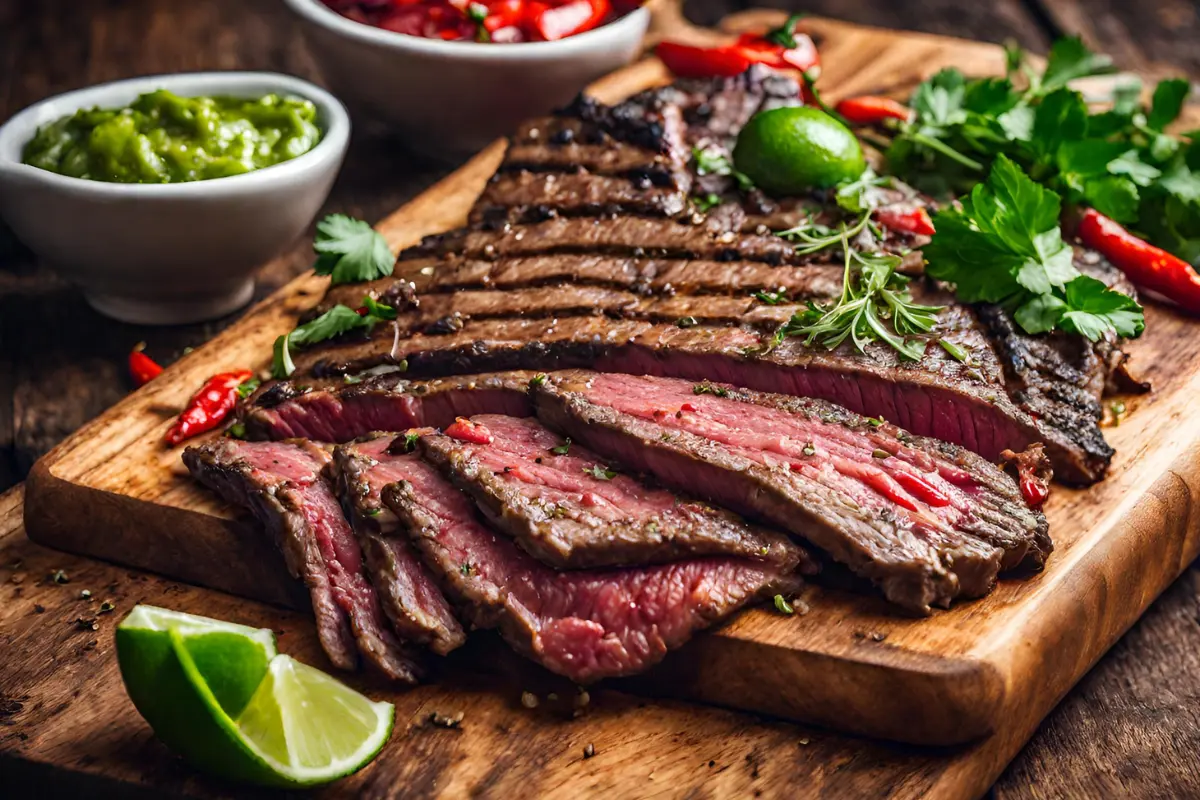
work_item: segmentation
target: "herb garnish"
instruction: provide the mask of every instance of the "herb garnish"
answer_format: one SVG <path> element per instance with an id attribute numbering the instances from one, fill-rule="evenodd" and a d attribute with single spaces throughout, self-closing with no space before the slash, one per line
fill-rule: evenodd
<path id="1" fill-rule="evenodd" d="M 777 611 L 784 614 L 791 615 L 795 613 L 795 612 L 793 607 L 781 593 L 774 596 L 774 605 Z"/>
<path id="2" fill-rule="evenodd" d="M 691 199 L 693 206 L 698 213 L 705 213 L 722 203 L 722 198 L 715 193 L 709 193 L 703 196 L 693 196 Z"/>
<path id="3" fill-rule="evenodd" d="M 754 293 L 753 297 L 764 303 L 774 306 L 785 302 L 789 299 L 786 292 L 782 289 L 774 292 L 762 290 Z"/>
<path id="4" fill-rule="evenodd" d="M 530 387 L 538 387 L 544 385 L 547 379 L 547 375 L 544 373 L 539 373 L 533 377 L 530 381 Z"/>
<path id="5" fill-rule="evenodd" d="M 245 439 L 246 433 L 246 429 L 245 424 L 239 421 L 230 425 L 226 432 L 227 436 L 240 440 Z"/>
<path id="6" fill-rule="evenodd" d="M 728 392 L 725 388 L 708 384 L 698 384 L 693 386 L 693 395 L 711 394 L 723 398 L 728 396 Z"/>
<path id="7" fill-rule="evenodd" d="M 414 433 L 406 433 L 404 436 L 403 452 L 409 453 L 414 451 L 420 438 L 420 434 Z"/>
<path id="8" fill-rule="evenodd" d="M 748 191 L 754 188 L 754 184 L 749 177 L 734 169 L 731 158 L 718 145 L 709 145 L 705 147 L 693 147 L 693 159 L 696 173 L 701 176 L 709 175 L 728 176 L 734 179 L 741 190 Z"/>
<path id="9" fill-rule="evenodd" d="M 377 323 L 395 319 L 396 310 L 380 303 L 369 297 L 364 297 L 363 304 L 366 313 L 362 314 L 340 303 L 311 321 L 276 339 L 272 368 L 272 376 L 278 379 L 286 378 L 294 372 L 295 368 L 290 352 L 292 347 L 301 347 L 330 339 L 350 331 L 360 329 L 370 331 Z"/>
<path id="10" fill-rule="evenodd" d="M 339 214 L 330 214 L 318 222 L 313 248 L 318 255 L 313 271 L 320 275 L 330 275 L 332 284 L 363 282 L 392 274 L 395 258 L 383 237 L 366 222 Z"/>
<path id="11" fill-rule="evenodd" d="M 469 577 L 475 570 L 474 566 L 470 562 L 466 562 L 459 566 L 459 570 L 461 575 Z"/>
<path id="12" fill-rule="evenodd" d="M 617 475 L 616 471 L 607 468 L 597 464 L 590 467 L 584 468 L 583 472 L 598 480 L 608 481 Z"/>
<path id="13" fill-rule="evenodd" d="M 237 386 L 236 391 L 239 399 L 244 399 L 248 397 L 259 388 L 261 381 L 257 378 L 251 377 Z"/>
<path id="14" fill-rule="evenodd" d="M 1061 209 L 1059 197 L 1027 176 L 1014 162 L 1000 154 L 987 180 L 961 199 L 961 209 L 947 208 L 935 215 L 936 234 L 924 249 L 928 276 L 955 284 L 957 296 L 965 302 L 1002 303 L 1026 332 L 1035 335 L 1058 329 L 1082 335 L 1095 342 L 1109 330 L 1129 339 L 1140 335 L 1144 327 L 1143 311 L 1135 301 L 1094 278 L 1080 274 L 1073 264 L 1073 249 L 1063 241 L 1059 221 Z"/>
<path id="15" fill-rule="evenodd" d="M 689 328 L 697 326 L 699 322 L 694 316 L 687 316 L 678 319 L 675 324 L 680 328 Z"/>
<path id="16" fill-rule="evenodd" d="M 849 246 L 849 230 L 843 229 L 841 236 L 844 254 L 844 273 L 842 295 L 833 304 L 817 305 L 810 300 L 806 309 L 795 313 L 775 334 L 768 348 L 776 346 L 789 336 L 803 336 L 807 347 L 817 343 L 833 350 L 849 338 L 858 350 L 865 353 L 868 343 L 877 340 L 885 342 L 898 352 L 902 358 L 915 361 L 923 356 L 926 343 L 923 339 L 907 340 L 907 336 L 925 333 L 932 329 L 941 307 L 916 304 L 905 287 L 909 280 L 894 271 L 901 261 L 899 256 L 875 252 L 862 253 Z"/>
<path id="17" fill-rule="evenodd" d="M 491 41 L 491 35 L 484 23 L 488 16 L 489 10 L 487 6 L 481 3 L 473 2 L 467 5 L 466 15 L 476 26 L 475 41 L 482 43 L 487 43 Z"/>
<path id="18" fill-rule="evenodd" d="M 969 363 L 969 356 L 965 350 L 956 344 L 946 339 L 939 339 L 938 342 L 949 355 L 956 360 L 962 363 Z"/>
<path id="19" fill-rule="evenodd" d="M 571 437 L 566 437 L 563 444 L 557 446 L 550 449 L 550 452 L 556 455 L 567 455 L 571 444 Z"/>

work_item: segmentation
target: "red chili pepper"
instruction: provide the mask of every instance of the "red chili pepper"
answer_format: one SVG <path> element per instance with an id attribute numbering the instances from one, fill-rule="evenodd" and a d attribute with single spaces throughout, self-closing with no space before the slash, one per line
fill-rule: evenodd
<path id="1" fill-rule="evenodd" d="M 532 27 L 538 38 L 547 41 L 553 41 L 584 32 L 596 27 L 613 12 L 610 0 L 570 0 L 559 5 L 541 8 L 531 16 Z M 535 5 L 542 5 L 530 3 L 531 11 Z"/>
<path id="2" fill-rule="evenodd" d="M 873 96 L 861 96 L 843 100 L 838 103 L 835 109 L 840 115 L 854 125 L 873 125 L 881 123 L 885 120 L 892 119 L 906 121 L 912 116 L 912 111 L 906 106 L 889 98 Z"/>
<path id="3" fill-rule="evenodd" d="M 819 55 L 815 44 L 810 37 L 804 34 L 792 34 L 796 46 L 785 48 L 766 37 L 750 34 L 742 34 L 732 49 L 743 55 L 751 62 L 764 64 L 777 69 L 796 69 L 805 73 L 811 68 L 819 65 Z"/>
<path id="4" fill-rule="evenodd" d="M 132 350 L 128 359 L 128 368 L 136 386 L 141 387 L 163 372 L 163 367 L 144 353 L 145 342 L 139 342 Z"/>
<path id="5" fill-rule="evenodd" d="M 918 206 L 914 208 L 901 207 L 897 208 L 882 207 L 876 210 L 873 215 L 875 220 L 884 227 L 894 231 L 927 236 L 935 235 L 935 228 L 927 211 L 924 207 Z"/>
<path id="6" fill-rule="evenodd" d="M 490 444 L 494 437 L 486 427 L 459 416 L 455 421 L 443 431 L 449 437 L 470 443 L 483 445 Z"/>
<path id="7" fill-rule="evenodd" d="M 1049 487 L 1046 482 L 1037 476 L 1021 470 L 1019 476 L 1019 486 L 1023 497 L 1028 505 L 1035 510 L 1043 506 L 1049 495 Z"/>
<path id="8" fill-rule="evenodd" d="M 168 444 L 177 445 L 183 441 L 199 434 L 216 428 L 236 405 L 239 398 L 238 387 L 252 378 L 251 370 L 239 370 L 218 374 L 211 377 L 191 399 L 186 407 L 166 434 L 165 438 Z"/>
<path id="9" fill-rule="evenodd" d="M 1083 213 L 1076 232 L 1083 244 L 1097 251 L 1125 273 L 1136 285 L 1156 292 L 1190 312 L 1200 313 L 1200 274 L 1186 261 L 1133 235 L 1116 222 L 1092 209 L 1087 209 Z"/>
<path id="10" fill-rule="evenodd" d="M 702 48 L 671 42 L 661 42 L 655 49 L 655 53 L 674 75 L 685 78 L 728 77 L 739 75 L 749 68 L 751 61 L 743 54 L 731 48 Z"/>

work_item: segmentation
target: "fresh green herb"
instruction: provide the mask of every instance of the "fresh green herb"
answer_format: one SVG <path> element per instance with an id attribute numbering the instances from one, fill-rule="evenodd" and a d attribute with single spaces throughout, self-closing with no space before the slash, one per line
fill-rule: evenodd
<path id="1" fill-rule="evenodd" d="M 464 562 L 459 568 L 460 574 L 464 576 L 469 576 L 475 571 L 475 567 L 469 562 Z"/>
<path id="2" fill-rule="evenodd" d="M 487 6 L 482 4 L 473 2 L 468 5 L 466 11 L 466 15 L 476 26 L 475 41 L 483 43 L 487 43 L 491 41 L 491 35 L 484 23 L 488 16 L 489 10 Z"/>
<path id="3" fill-rule="evenodd" d="M 420 439 L 420 434 L 416 433 L 406 433 L 404 436 L 403 452 L 410 453 L 414 451 Z"/>
<path id="4" fill-rule="evenodd" d="M 550 452 L 556 455 L 564 455 L 568 454 L 571 443 L 571 438 L 566 437 L 563 444 L 557 446 L 550 449 Z"/>
<path id="5" fill-rule="evenodd" d="M 781 289 L 773 292 L 769 291 L 758 291 L 752 296 L 764 303 L 774 306 L 788 301 L 787 293 Z"/>
<path id="6" fill-rule="evenodd" d="M 332 284 L 364 282 L 392 274 L 395 258 L 382 235 L 373 229 L 368 223 L 339 214 L 326 215 L 318 224 L 313 248 L 318 255 L 314 270 L 318 275 L 330 275 Z"/>
<path id="7" fill-rule="evenodd" d="M 598 480 L 609 481 L 617 474 L 616 471 L 598 465 L 594 465 L 583 469 L 584 473 L 589 475 Z"/>
<path id="8" fill-rule="evenodd" d="M 872 427 L 877 428 L 883 426 L 886 422 L 883 418 L 879 417 L 872 417 L 868 416 L 863 418 L 865 422 Z"/>
<path id="9" fill-rule="evenodd" d="M 966 351 L 955 343 L 945 339 L 939 339 L 938 342 L 949 355 L 956 360 L 963 363 L 968 363 L 970 359 Z"/>
<path id="10" fill-rule="evenodd" d="M 880 449 L 873 449 L 872 456 L 877 459 L 885 459 L 891 456 L 891 454 L 884 450 Z"/>
<path id="11" fill-rule="evenodd" d="M 538 387 L 544 385 L 547 379 L 547 375 L 543 373 L 539 373 L 533 377 L 530 381 L 530 387 Z"/>
<path id="12" fill-rule="evenodd" d="M 236 389 L 239 399 L 244 399 L 248 397 L 259 388 L 261 381 L 257 378 L 252 377 L 240 384 Z"/>
<path id="13" fill-rule="evenodd" d="M 722 203 L 722 199 L 717 193 L 708 193 L 707 195 L 694 197 L 691 199 L 694 209 L 700 213 L 706 213 Z"/>
<path id="14" fill-rule="evenodd" d="M 849 231 L 843 229 L 844 273 L 842 294 L 836 302 L 822 306 L 809 302 L 806 309 L 798 312 L 776 332 L 768 349 L 777 345 L 789 336 L 803 336 L 807 347 L 817 343 L 833 350 L 849 338 L 861 353 L 873 341 L 883 341 L 897 351 L 902 358 L 915 361 L 924 355 L 925 341 L 906 337 L 929 332 L 934 325 L 941 307 L 916 304 L 905 287 L 908 280 L 894 271 L 901 261 L 901 257 L 879 253 L 860 253 L 849 245 Z"/>
<path id="15" fill-rule="evenodd" d="M 708 384 L 698 384 L 693 386 L 693 395 L 711 394 L 723 398 L 728 396 L 728 392 L 725 388 Z"/>
<path id="16" fill-rule="evenodd" d="M 783 614 L 790 615 L 794 614 L 795 612 L 793 607 L 781 593 L 774 596 L 774 605 L 777 611 Z"/>
<path id="17" fill-rule="evenodd" d="M 383 513 L 383 509 L 380 507 L 374 507 L 365 512 L 367 516 L 371 517 L 375 517 L 379 516 Z"/>
<path id="18" fill-rule="evenodd" d="M 703 148 L 697 147 L 693 149 L 693 159 L 696 173 L 701 176 L 709 175 L 728 176 L 733 178 L 741 190 L 746 191 L 753 189 L 754 185 L 750 178 L 735 169 L 730 158 L 720 147 L 712 145 Z"/>
<path id="19" fill-rule="evenodd" d="M 1119 401 L 1115 401 L 1110 406 L 1114 427 L 1119 425 L 1127 409 L 1125 403 Z"/>
<path id="20" fill-rule="evenodd" d="M 817 223 L 811 214 L 805 221 L 790 229 L 778 232 L 779 236 L 800 244 L 796 249 L 797 255 L 808 255 L 837 246 L 848 247 L 848 241 L 858 236 L 870 223 L 871 218 L 870 213 L 862 213 L 854 222 L 833 228 Z"/>
<path id="21" fill-rule="evenodd" d="M 305 346 L 330 339 L 353 330 L 371 330 L 377 323 L 395 319 L 395 310 L 388 306 L 382 305 L 368 297 L 363 300 L 367 313 L 361 314 L 345 305 L 337 305 L 311 321 L 300 326 L 288 334 L 278 337 L 275 343 L 272 370 L 273 377 L 280 379 L 290 376 L 296 370 L 291 355 L 291 348 Z"/>
<path id="22" fill-rule="evenodd" d="M 689 316 L 680 318 L 676 322 L 676 326 L 680 328 L 689 328 L 697 326 L 700 322 L 694 317 Z"/>
<path id="23" fill-rule="evenodd" d="M 1141 307 L 1126 295 L 1107 288 L 1100 280 L 1080 274 L 1074 265 L 1072 248 L 1063 241 L 1059 225 L 1060 199 L 1054 192 L 1036 183 L 1004 155 L 998 156 L 986 182 L 978 184 L 961 202 L 961 209 L 945 208 L 935 218 L 937 233 L 924 249 L 929 276 L 955 284 L 957 296 L 965 302 L 1000 303 L 1013 312 L 1014 319 L 1027 333 L 1038 334 L 1058 329 L 1080 334 L 1095 342 L 1108 330 L 1128 338 L 1139 336 L 1145 326 Z"/>
<path id="24" fill-rule="evenodd" d="M 227 435 L 232 438 L 239 439 L 245 439 L 246 433 L 246 428 L 243 422 L 235 422 L 227 429 Z"/>
<path id="25" fill-rule="evenodd" d="M 363 383 L 363 377 L 360 375 L 356 375 L 347 373 L 343 375 L 343 382 L 348 385 L 353 385 Z"/>

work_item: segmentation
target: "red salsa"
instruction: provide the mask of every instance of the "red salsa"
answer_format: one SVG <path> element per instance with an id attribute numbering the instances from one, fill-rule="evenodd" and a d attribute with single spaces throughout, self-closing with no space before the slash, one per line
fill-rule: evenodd
<path id="1" fill-rule="evenodd" d="M 505 43 L 549 41 L 560 39 L 594 29 L 637 7 L 642 0 L 322 0 L 329 8 L 354 21 L 399 33 L 442 40 Z"/>

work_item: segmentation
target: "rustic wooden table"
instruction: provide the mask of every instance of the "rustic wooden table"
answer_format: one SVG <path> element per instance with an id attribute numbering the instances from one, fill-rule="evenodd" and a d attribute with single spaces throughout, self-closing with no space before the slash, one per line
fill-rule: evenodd
<path id="1" fill-rule="evenodd" d="M 1200 701 L 1200 571 L 1195 564 L 1063 702 L 993 788 L 998 797 L 1127 796 L 1200 796 Z M 40 97 L 93 83 L 141 74 L 202 69 L 269 69 L 315 78 L 315 69 L 279 0 L 214 0 L 198 4 L 165 0 L 0 0 L 0 122 Z M 231 322 L 149 329 L 113 322 L 91 311 L 78 292 L 39 268 L 29 255 L 0 224 L 0 491 L 21 480 L 37 456 L 131 390 L 124 359 L 134 342 L 146 340 L 150 354 L 165 364 Z M 1012 39 L 1040 51 L 1060 32 L 1079 32 L 1125 67 L 1153 74 L 1181 73 L 1200 79 L 1200 13 L 1192 0 L 996 0 L 967 4 L 958 0 L 760 0 L 688 0 L 687 14 L 696 23 L 709 24 L 748 5 L 796 8 L 856 22 L 996 41 Z M 359 135 L 327 205 L 371 220 L 387 213 L 450 170 L 447 166 L 416 159 L 385 138 Z M 306 241 L 258 277 L 259 297 L 269 293 L 310 264 Z"/>

